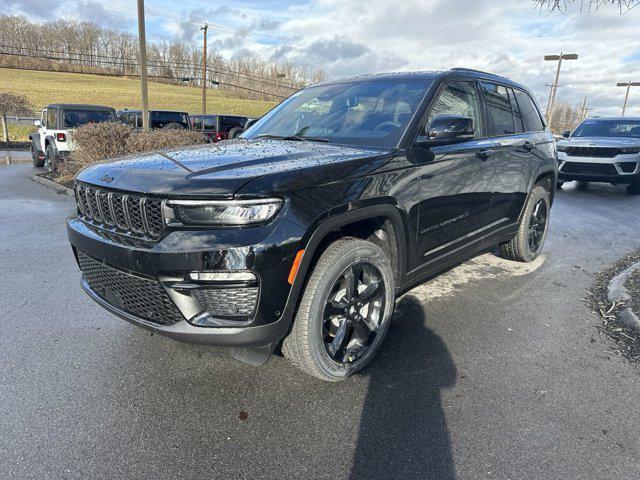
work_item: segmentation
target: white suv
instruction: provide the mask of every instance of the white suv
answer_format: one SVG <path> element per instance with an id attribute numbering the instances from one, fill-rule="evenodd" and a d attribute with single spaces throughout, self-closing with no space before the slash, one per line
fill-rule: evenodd
<path id="1" fill-rule="evenodd" d="M 31 142 L 30 146 L 33 165 L 37 167 L 42 167 L 46 165 L 53 170 L 58 162 L 68 155 L 70 148 L 68 136 L 69 130 L 85 124 L 117 120 L 115 109 L 110 107 L 80 104 L 49 104 L 42 112 L 41 120 L 34 122 L 39 130 L 29 136 Z"/>
<path id="2" fill-rule="evenodd" d="M 583 121 L 573 133 L 567 132 L 563 133 L 565 138 L 557 143 L 558 159 L 558 188 L 565 181 L 577 180 L 591 182 L 606 182 L 614 185 L 621 184 L 626 184 L 628 194 L 640 194 L 640 117 L 613 117 L 611 118 L 590 118 Z"/>

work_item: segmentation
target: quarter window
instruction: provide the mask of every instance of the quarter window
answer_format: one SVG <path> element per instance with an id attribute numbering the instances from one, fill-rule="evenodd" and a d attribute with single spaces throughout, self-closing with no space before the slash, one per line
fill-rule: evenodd
<path id="1" fill-rule="evenodd" d="M 494 135 L 507 135 L 515 133 L 514 115 L 513 114 L 507 88 L 501 85 L 485 82 L 481 83 L 485 100 L 488 115 L 492 123 Z"/>
<path id="2" fill-rule="evenodd" d="M 198 130 L 202 129 L 203 121 L 202 117 L 192 117 L 193 121 L 193 128 Z"/>
<path id="3" fill-rule="evenodd" d="M 482 132 L 481 126 L 481 117 L 477 91 L 473 82 L 456 82 L 448 85 L 442 90 L 430 111 L 427 126 L 436 116 L 449 115 L 455 115 L 467 117 L 472 119 L 476 138 L 480 137 Z"/>
<path id="4" fill-rule="evenodd" d="M 529 95 L 523 91 L 515 89 L 515 96 L 522 115 L 525 131 L 540 131 L 545 129 L 539 113 L 535 105 Z"/>

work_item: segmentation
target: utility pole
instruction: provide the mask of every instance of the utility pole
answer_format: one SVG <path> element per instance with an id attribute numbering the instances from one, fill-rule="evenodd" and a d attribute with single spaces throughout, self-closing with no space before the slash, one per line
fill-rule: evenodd
<path id="1" fill-rule="evenodd" d="M 586 107 L 587 97 L 584 97 L 583 104 L 582 104 L 580 120 L 582 121 L 583 120 L 586 118 L 587 109 Z"/>
<path id="2" fill-rule="evenodd" d="M 143 130 L 145 131 L 149 130 L 148 90 L 147 87 L 147 68 L 146 45 L 145 27 L 144 6 L 144 0 L 137 0 L 138 16 L 139 45 L 140 67 L 141 86 L 142 106 L 142 116 Z"/>
<path id="3" fill-rule="evenodd" d="M 640 86 L 640 82 L 624 82 L 622 83 L 617 83 L 618 88 L 619 87 L 626 87 L 626 92 L 621 115 L 624 116 L 625 114 L 626 108 L 627 106 L 630 89 L 631 86 Z"/>
<path id="4" fill-rule="evenodd" d="M 207 75 L 206 71 L 207 65 L 207 36 L 208 24 L 206 23 L 200 28 L 203 32 L 203 45 L 202 68 L 202 114 L 206 114 L 206 89 Z"/>
<path id="5" fill-rule="evenodd" d="M 547 110 L 547 122 L 550 126 L 553 114 L 553 110 L 555 102 L 559 81 L 559 77 L 562 61 L 563 60 L 574 60 L 578 58 L 578 54 L 566 54 L 562 53 L 559 55 L 548 55 L 544 56 L 544 61 L 558 61 L 555 79 L 554 83 L 553 83 L 549 102 Z"/>

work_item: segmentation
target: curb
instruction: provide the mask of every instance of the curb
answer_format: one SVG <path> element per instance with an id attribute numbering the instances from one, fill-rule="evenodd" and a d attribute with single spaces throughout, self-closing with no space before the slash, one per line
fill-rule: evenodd
<path id="1" fill-rule="evenodd" d="M 64 194 L 71 196 L 75 196 L 73 190 L 68 188 L 53 181 L 42 177 L 37 175 L 33 175 L 29 177 L 31 180 L 44 186 L 56 190 L 57 193 Z"/>
<path id="2" fill-rule="evenodd" d="M 607 288 L 607 297 L 610 302 L 615 303 L 624 303 L 631 300 L 631 296 L 624 285 L 631 274 L 636 270 L 640 269 L 640 262 L 636 262 L 615 276 L 611 279 Z M 620 311 L 619 318 L 626 326 L 635 330 L 640 331 L 640 318 L 634 313 L 630 307 L 625 307 Z"/>

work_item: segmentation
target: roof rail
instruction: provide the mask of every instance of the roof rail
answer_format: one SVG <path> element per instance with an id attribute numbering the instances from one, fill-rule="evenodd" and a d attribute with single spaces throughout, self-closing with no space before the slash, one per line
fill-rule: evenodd
<path id="1" fill-rule="evenodd" d="M 450 69 L 452 71 L 466 71 L 480 73 L 489 75 L 493 75 L 495 76 L 496 75 L 485 71 L 463 67 L 455 67 Z"/>

